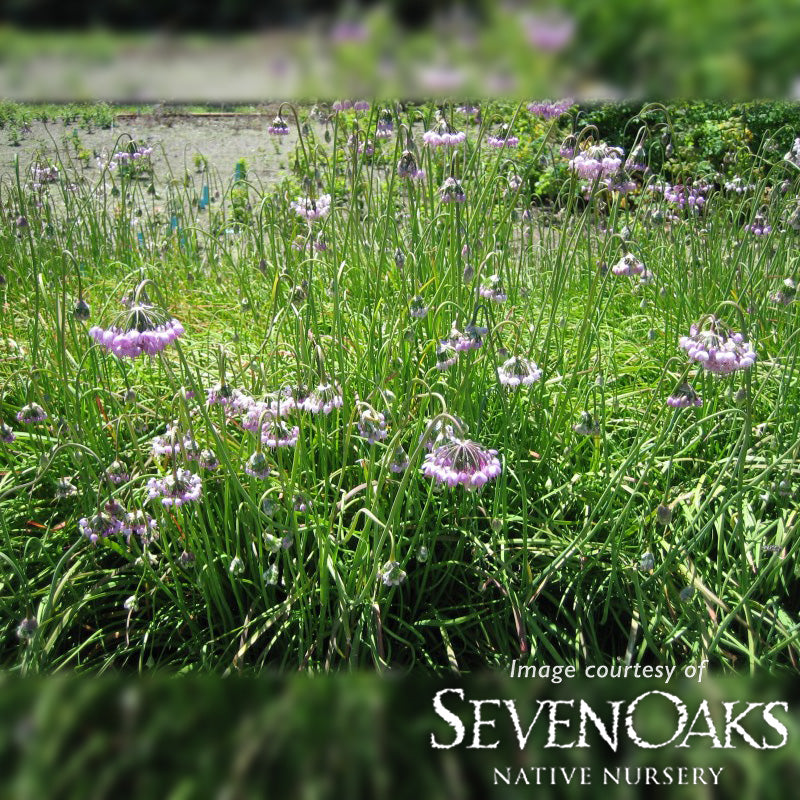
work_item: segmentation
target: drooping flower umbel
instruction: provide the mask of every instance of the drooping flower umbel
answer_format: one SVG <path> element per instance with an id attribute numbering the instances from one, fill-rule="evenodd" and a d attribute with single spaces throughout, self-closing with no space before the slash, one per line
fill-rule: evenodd
<path id="1" fill-rule="evenodd" d="M 405 150 L 402 154 L 398 162 L 397 169 L 397 175 L 401 178 L 421 180 L 425 177 L 425 172 L 419 168 L 413 152 L 409 150 Z"/>
<path id="2" fill-rule="evenodd" d="M 323 382 L 318 385 L 302 402 L 299 407 L 314 414 L 321 413 L 327 415 L 331 413 L 334 409 L 342 407 L 343 403 L 343 397 L 340 389 L 335 383 Z"/>
<path id="3" fill-rule="evenodd" d="M 610 269 L 615 276 L 631 276 L 642 275 L 645 270 L 645 265 L 631 253 L 627 253 L 621 257 L 619 261 Z"/>
<path id="4" fill-rule="evenodd" d="M 499 149 L 504 148 L 512 148 L 518 146 L 519 142 L 519 138 L 515 136 L 510 135 L 510 130 L 508 124 L 504 123 L 496 135 L 487 135 L 487 143 L 491 146 Z"/>
<path id="5" fill-rule="evenodd" d="M 559 101 L 545 100 L 532 102 L 527 107 L 529 112 L 535 116 L 547 121 L 559 117 L 568 111 L 574 104 L 573 98 L 567 98 Z"/>
<path id="6" fill-rule="evenodd" d="M 110 499 L 94 516 L 87 518 L 81 518 L 78 522 L 78 526 L 82 534 L 94 544 L 100 539 L 116 534 L 124 530 L 124 524 L 127 514 L 125 508 L 116 499 Z"/>
<path id="7" fill-rule="evenodd" d="M 178 320 L 170 317 L 167 313 L 150 302 L 145 289 L 146 282 L 142 282 L 134 291 L 129 307 L 118 316 L 110 327 L 106 329 L 96 326 L 89 329 L 89 335 L 103 347 L 119 357 L 135 358 L 143 354 L 155 355 L 184 334 L 184 328 Z"/>
<path id="8" fill-rule="evenodd" d="M 502 467 L 496 450 L 488 449 L 473 441 L 454 436 L 425 456 L 422 471 L 425 476 L 452 487 L 460 484 L 469 490 L 478 489 L 501 474 Z"/>
<path id="9" fill-rule="evenodd" d="M 498 369 L 498 377 L 502 385 L 511 388 L 517 388 L 522 385 L 526 386 L 530 385 L 541 378 L 542 372 L 533 361 L 525 358 L 514 356 L 505 361 Z"/>
<path id="10" fill-rule="evenodd" d="M 448 203 L 452 202 L 463 203 L 466 199 L 466 195 L 462 186 L 456 178 L 449 176 L 444 181 L 439 190 L 442 203 Z"/>
<path id="11" fill-rule="evenodd" d="M 466 141 L 466 133 L 457 131 L 451 126 L 444 116 L 437 112 L 437 122 L 432 128 L 424 133 L 422 138 L 425 145 L 432 147 L 455 147 Z"/>
<path id="12" fill-rule="evenodd" d="M 378 577 L 387 587 L 398 586 L 402 584 L 406 577 L 406 572 L 401 567 L 399 563 L 395 560 L 391 560 L 386 562 L 378 573 Z"/>
<path id="13" fill-rule="evenodd" d="M 19 422 L 26 424 L 35 424 L 45 421 L 48 417 L 47 412 L 38 404 L 34 402 L 26 404 L 17 414 L 16 417 Z"/>
<path id="14" fill-rule="evenodd" d="M 569 162 L 569 168 L 582 178 L 586 180 L 605 179 L 614 177 L 621 169 L 624 152 L 621 148 L 610 146 L 603 142 L 585 145 L 581 149 Z"/>
<path id="15" fill-rule="evenodd" d="M 187 470 L 179 468 L 161 478 L 149 478 L 147 485 L 149 499 L 160 499 L 162 504 L 166 507 L 173 506 L 178 507 L 186 503 L 199 500 L 202 488 L 202 481 L 200 477 Z"/>
<path id="16" fill-rule="evenodd" d="M 385 416 L 370 406 L 366 405 L 361 412 L 357 425 L 359 434 L 371 444 L 384 440 L 387 436 L 386 423 Z"/>
<path id="17" fill-rule="evenodd" d="M 309 221 L 317 220 L 328 215 L 331 207 L 331 196 L 328 194 L 322 194 L 318 198 L 310 197 L 299 197 L 290 203 L 290 207 L 300 216 Z"/>
<path id="18" fill-rule="evenodd" d="M 684 349 L 690 359 L 702 365 L 704 369 L 717 374 L 729 374 L 735 371 L 750 368 L 756 360 L 756 354 L 749 342 L 745 341 L 742 333 L 734 332 L 716 317 L 711 316 L 706 319 L 705 325 L 701 328 L 699 322 L 690 326 L 690 335 L 681 337 L 679 341 L 680 347 Z"/>
<path id="19" fill-rule="evenodd" d="M 499 303 L 507 301 L 507 294 L 503 287 L 501 277 L 495 273 L 487 279 L 487 282 L 481 285 L 479 291 L 479 295 L 484 298 Z"/>
<path id="20" fill-rule="evenodd" d="M 677 408 L 699 407 L 703 405 L 703 401 L 690 384 L 683 381 L 666 400 L 667 405 Z"/>
<path id="21" fill-rule="evenodd" d="M 283 117 L 279 113 L 273 120 L 267 130 L 269 134 L 273 135 L 282 136 L 288 135 L 289 131 L 289 127 Z"/>

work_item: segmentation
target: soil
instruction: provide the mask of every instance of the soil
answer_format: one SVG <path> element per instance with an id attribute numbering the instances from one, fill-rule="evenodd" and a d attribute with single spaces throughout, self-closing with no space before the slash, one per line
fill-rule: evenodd
<path id="1" fill-rule="evenodd" d="M 209 182 L 223 189 L 233 177 L 237 160 L 246 159 L 249 180 L 257 186 L 267 186 L 284 174 L 297 140 L 296 131 L 281 137 L 270 136 L 267 129 L 277 110 L 277 106 L 263 114 L 243 114 L 119 115 L 111 129 L 88 128 L 82 123 L 69 124 L 33 122 L 28 130 L 21 133 L 19 146 L 12 143 L 10 132 L 0 132 L 0 181 L 15 180 L 15 160 L 19 159 L 21 178 L 29 174 L 30 166 L 36 159 L 72 163 L 91 181 L 100 177 L 95 156 L 107 158 L 126 145 L 131 138 L 137 143 L 153 147 L 153 164 L 157 179 L 183 178 L 186 173 L 199 174 L 194 156 L 204 156 L 209 166 Z M 84 162 L 77 158 L 79 150 L 92 155 Z"/>

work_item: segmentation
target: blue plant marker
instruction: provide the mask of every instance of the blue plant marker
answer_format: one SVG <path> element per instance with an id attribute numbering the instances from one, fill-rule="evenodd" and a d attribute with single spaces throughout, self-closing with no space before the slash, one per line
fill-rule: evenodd
<path id="1" fill-rule="evenodd" d="M 178 224 L 178 219 L 177 215 L 172 215 L 170 222 L 170 226 L 172 231 L 178 230 L 179 225 Z"/>
<path id="2" fill-rule="evenodd" d="M 144 248 L 145 244 L 144 241 L 143 232 L 138 230 L 137 235 L 138 243 L 140 247 Z"/>
<path id="3" fill-rule="evenodd" d="M 200 210 L 204 210 L 208 206 L 209 200 L 209 189 L 208 185 L 204 185 L 202 191 L 201 197 L 198 202 L 198 206 Z"/>
<path id="4" fill-rule="evenodd" d="M 238 162 L 235 166 L 235 175 L 234 177 L 236 181 L 240 181 L 245 179 L 245 172 L 244 165 Z"/>

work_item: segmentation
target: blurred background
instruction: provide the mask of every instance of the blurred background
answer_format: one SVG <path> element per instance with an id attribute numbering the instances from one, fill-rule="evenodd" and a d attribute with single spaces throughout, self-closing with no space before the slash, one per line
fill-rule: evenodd
<path id="1" fill-rule="evenodd" d="M 0 5 L 0 94 L 8 99 L 44 101 L 101 99 L 125 102 L 252 102 L 266 99 L 380 95 L 413 98 L 447 95 L 465 97 L 505 96 L 522 98 L 571 95 L 581 99 L 631 97 L 795 97 L 800 91 L 800 71 L 796 45 L 800 31 L 797 0 L 602 0 L 544 0 L 538 3 L 515 0 L 409 0 L 333 3 L 310 0 L 279 4 L 253 4 L 238 0 L 218 0 L 203 4 L 178 0 L 169 4 L 132 0 L 87 4 L 39 0 L 1 0 Z"/>
<path id="2" fill-rule="evenodd" d="M 724 741 L 722 703 L 738 700 L 737 715 L 748 702 L 788 701 L 792 713 L 775 712 L 788 729 L 788 745 L 776 750 L 755 750 L 733 733 L 734 749 L 712 749 L 707 738 L 693 737 L 690 748 L 637 749 L 625 736 L 622 713 L 619 750 L 613 753 L 589 725 L 588 749 L 545 749 L 546 728 L 537 725 L 525 750 L 520 752 L 511 722 L 497 707 L 485 707 L 486 719 L 496 718 L 497 726 L 482 728 L 483 741 L 501 740 L 498 749 L 465 749 L 473 734 L 469 705 L 448 697 L 446 707 L 459 711 L 468 731 L 463 745 L 446 751 L 429 747 L 432 732 L 442 744 L 452 742 L 453 730 L 434 715 L 432 701 L 436 691 L 449 685 L 463 687 L 466 700 L 496 698 L 516 700 L 523 730 L 531 723 L 538 699 L 587 700 L 604 721 L 610 718 L 608 700 L 630 701 L 649 690 L 665 690 L 664 684 L 641 680 L 567 681 L 558 685 L 491 674 L 448 682 L 418 677 L 396 678 L 357 674 L 322 677 L 290 675 L 222 680 L 201 677 L 132 679 L 105 676 L 92 680 L 63 677 L 23 681 L 5 678 L 0 684 L 0 795 L 6 800 L 38 800 L 54 798 L 160 798 L 300 798 L 312 800 L 372 798 L 501 798 L 611 797 L 750 798 L 784 800 L 800 780 L 800 723 L 796 712 L 797 686 L 777 679 L 733 678 L 686 682 L 674 679 L 666 689 L 685 702 L 692 720 L 703 697 L 708 699 L 714 721 Z M 723 770 L 719 785 L 650 786 L 602 785 L 603 769 L 661 767 L 697 768 Z M 535 767 L 591 768 L 593 784 L 583 787 L 563 783 L 495 785 L 494 768 L 517 777 L 519 770 Z M 634 718 L 639 733 L 654 742 L 667 740 L 675 730 L 675 717 L 645 700 Z M 778 741 L 775 731 L 758 725 L 760 710 L 742 723 L 756 740 Z M 577 715 L 562 706 L 558 718 L 572 719 L 571 727 L 561 728 L 557 741 L 568 742 L 577 735 Z"/>

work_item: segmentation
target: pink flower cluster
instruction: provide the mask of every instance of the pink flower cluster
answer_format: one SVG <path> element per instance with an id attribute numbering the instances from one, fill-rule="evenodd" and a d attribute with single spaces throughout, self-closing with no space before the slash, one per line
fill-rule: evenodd
<path id="1" fill-rule="evenodd" d="M 607 179 L 616 176 L 622 165 L 624 152 L 621 148 L 610 146 L 603 142 L 598 144 L 586 146 L 569 161 L 569 168 L 584 180 L 590 180 Z"/>
<path id="2" fill-rule="evenodd" d="M 199 500 L 202 488 L 202 481 L 200 477 L 184 469 L 179 468 L 174 473 L 170 473 L 162 478 L 150 478 L 147 483 L 148 499 L 160 499 L 163 506 L 167 507 L 171 506 L 178 507 L 186 503 Z"/>
<path id="3" fill-rule="evenodd" d="M 699 396 L 692 386 L 684 382 L 666 399 L 666 404 L 674 408 L 678 408 L 699 407 L 703 405 L 703 400 Z"/>
<path id="4" fill-rule="evenodd" d="M 679 341 L 680 347 L 684 349 L 690 359 L 699 363 L 707 370 L 716 374 L 729 374 L 735 371 L 750 368 L 756 360 L 756 355 L 750 343 L 746 342 L 742 334 L 732 332 L 717 319 L 711 316 L 706 328 L 701 329 L 696 323 L 690 327 L 690 335 L 681 337 Z"/>
<path id="5" fill-rule="evenodd" d="M 559 101 L 545 100 L 532 102 L 527 107 L 529 112 L 535 116 L 547 121 L 560 117 L 568 111 L 574 104 L 573 98 L 567 98 Z"/>
<path id="6" fill-rule="evenodd" d="M 542 374 L 541 371 L 534 362 L 528 359 L 514 356 L 510 358 L 501 365 L 497 370 L 500 383 L 509 388 L 517 388 L 520 386 L 528 386 L 539 380 Z"/>
<path id="7" fill-rule="evenodd" d="M 113 326 L 108 329 L 104 329 L 98 326 L 91 327 L 88 334 L 98 342 L 103 347 L 119 357 L 135 358 L 143 354 L 155 355 L 184 334 L 184 328 L 178 320 L 173 319 L 152 329 L 140 330 L 133 328 L 126 330 Z"/>
<path id="8" fill-rule="evenodd" d="M 300 216 L 310 221 L 317 220 L 328 215 L 331 205 L 331 198 L 329 194 L 324 194 L 317 198 L 307 197 L 300 197 L 290 203 L 290 207 Z"/>
<path id="9" fill-rule="evenodd" d="M 478 489 L 501 474 L 502 467 L 496 450 L 488 449 L 477 443 L 470 440 L 453 437 L 425 456 L 422 471 L 424 475 L 450 487 L 454 487 L 460 484 L 469 490 Z"/>
<path id="10" fill-rule="evenodd" d="M 631 276 L 642 275 L 645 271 L 645 265 L 632 254 L 629 253 L 622 256 L 618 262 L 610 269 L 615 276 Z"/>
<path id="11" fill-rule="evenodd" d="M 284 136 L 289 134 L 289 126 L 283 118 L 282 116 L 278 115 L 273 120 L 267 130 L 270 135 Z"/>

